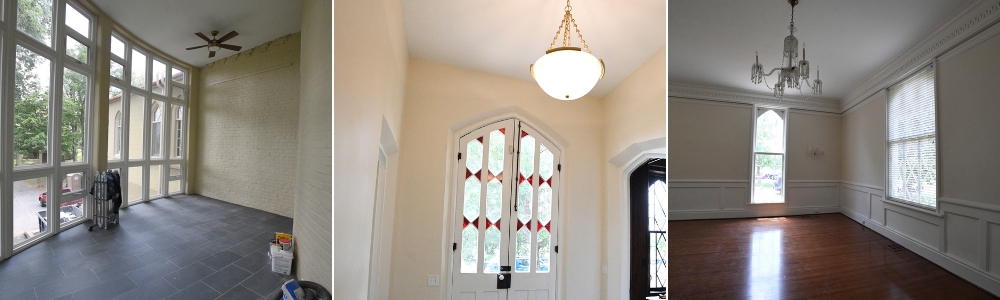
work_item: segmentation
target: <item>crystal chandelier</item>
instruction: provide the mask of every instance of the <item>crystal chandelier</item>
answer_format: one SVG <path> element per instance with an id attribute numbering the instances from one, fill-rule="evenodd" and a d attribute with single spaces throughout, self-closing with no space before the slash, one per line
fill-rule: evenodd
<path id="1" fill-rule="evenodd" d="M 810 85 L 809 80 L 809 63 L 805 58 L 805 48 L 803 43 L 802 55 L 802 59 L 798 60 L 798 41 L 794 34 L 797 31 L 794 25 L 794 7 L 798 4 L 798 0 L 787 0 L 792 7 L 791 21 L 789 27 L 790 34 L 784 40 L 784 45 L 782 57 L 781 67 L 772 69 L 769 73 L 765 74 L 762 64 L 759 63 L 759 56 L 756 60 L 751 69 L 751 82 L 757 84 L 764 82 L 766 86 L 774 91 L 774 98 L 782 99 L 786 88 L 790 88 L 799 89 L 801 93 L 803 83 L 812 89 L 814 95 L 818 95 L 822 94 L 822 82 L 819 78 L 819 71 L 817 67 L 817 77 Z M 773 89 L 766 81 L 766 77 L 772 75 L 775 71 L 779 71 L 777 84 L 775 83 Z"/>
<path id="2" fill-rule="evenodd" d="M 604 75 L 604 62 L 592 55 L 571 13 L 572 8 L 567 0 L 564 17 L 549 48 L 543 56 L 530 66 L 530 70 L 533 77 L 545 93 L 554 98 L 561 100 L 575 100 L 587 94 Z M 571 47 L 571 41 L 570 28 L 572 24 L 583 46 L 583 51 L 578 47 Z M 561 47 L 554 47 L 560 34 L 564 34 Z"/>

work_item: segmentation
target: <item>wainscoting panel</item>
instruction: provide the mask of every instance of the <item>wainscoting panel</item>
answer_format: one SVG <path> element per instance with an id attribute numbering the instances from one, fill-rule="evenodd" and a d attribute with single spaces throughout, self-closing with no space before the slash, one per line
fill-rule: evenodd
<path id="1" fill-rule="evenodd" d="M 786 203 L 774 204 L 749 204 L 751 191 L 749 180 L 672 180 L 668 182 L 668 216 L 669 220 L 738 218 L 795 215 L 839 212 L 839 181 L 789 181 L 786 185 Z"/>
<path id="2" fill-rule="evenodd" d="M 840 183 L 840 207 L 841 213 L 970 282 L 996 295 L 1000 295 L 1000 206 L 991 205 L 957 199 L 939 198 L 937 210 L 929 210 L 915 207 L 892 200 L 884 200 L 884 190 L 878 187 L 845 182 Z"/>

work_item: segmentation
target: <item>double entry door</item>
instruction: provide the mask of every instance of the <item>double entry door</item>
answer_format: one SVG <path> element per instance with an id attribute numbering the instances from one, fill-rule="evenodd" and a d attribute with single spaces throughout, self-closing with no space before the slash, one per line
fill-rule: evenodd
<path id="1" fill-rule="evenodd" d="M 506 299 L 554 299 L 558 266 L 558 190 L 561 152 L 553 143 L 527 124 L 517 119 L 508 119 L 479 128 L 460 138 L 455 195 L 456 199 L 452 256 L 451 299 L 499 300 Z M 505 288 L 504 280 L 509 282 L 509 288 Z"/>

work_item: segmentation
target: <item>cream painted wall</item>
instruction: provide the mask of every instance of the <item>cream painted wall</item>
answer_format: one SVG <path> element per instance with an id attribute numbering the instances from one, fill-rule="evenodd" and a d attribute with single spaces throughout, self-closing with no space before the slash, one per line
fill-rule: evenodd
<path id="1" fill-rule="evenodd" d="M 539 120 L 568 142 L 563 151 L 561 180 L 564 187 L 561 201 L 564 230 L 559 234 L 557 259 L 561 261 L 562 299 L 599 299 L 600 293 L 602 182 L 603 115 L 602 100 L 588 96 L 574 101 L 561 101 L 550 98 L 534 83 L 411 58 L 406 83 L 406 111 L 400 149 L 400 174 L 397 192 L 395 223 L 406 226 L 395 226 L 393 249 L 390 299 L 442 299 L 446 298 L 444 285 L 450 282 L 446 268 L 451 255 L 452 236 L 446 236 L 453 216 L 446 213 L 453 203 L 448 190 L 454 175 L 449 171 L 456 154 L 455 134 L 449 127 L 467 120 L 477 114 L 514 107 Z M 441 275 L 442 286 L 427 287 L 427 275 Z M 340 213 L 335 220 L 340 225 Z M 338 245 L 342 237 L 337 234 Z"/>
<path id="2" fill-rule="evenodd" d="M 1000 205 L 1000 176 L 997 175 L 1000 170 L 1000 159 L 995 155 L 1000 146 L 1000 118 L 996 115 L 1000 110 L 1000 86 L 996 83 L 1000 75 L 1000 63 L 995 59 L 1000 51 L 1000 36 L 993 36 L 980 44 L 958 55 L 939 62 L 938 77 L 939 137 L 938 135 L 940 196 L 995 205 Z"/>
<path id="3" fill-rule="evenodd" d="M 871 186 L 883 189 L 885 178 L 885 97 L 883 92 L 879 92 L 842 115 L 842 151 L 841 180 L 846 182 Z"/>
<path id="4" fill-rule="evenodd" d="M 841 118 L 839 114 L 809 113 L 793 109 L 789 113 L 786 151 L 787 163 L 787 179 L 791 181 L 798 180 L 827 180 L 836 181 L 840 180 L 841 148 Z M 809 154 L 808 147 L 820 147 L 825 154 L 814 156 Z"/>
<path id="5" fill-rule="evenodd" d="M 334 200 L 333 222 L 334 240 L 334 288 L 337 299 L 364 299 L 368 298 L 369 269 L 378 158 L 383 119 L 387 122 L 397 142 L 402 131 L 403 104 L 408 58 L 401 1 L 397 0 L 367 1 L 354 0 L 350 1 L 335 1 L 334 6 Z M 387 182 L 392 182 L 397 166 L 393 166 L 394 157 L 389 157 Z M 389 188 L 386 192 L 386 198 L 392 197 L 396 190 Z M 312 4 L 307 2 L 302 8 L 305 14 Z M 392 268 L 407 267 L 407 263 Z M 383 281 L 382 285 L 396 285 Z M 420 276 L 425 284 L 425 274 Z"/>
<path id="6" fill-rule="evenodd" d="M 684 179 L 715 180 L 749 180 L 752 123 L 753 119 L 752 106 L 744 105 L 717 104 L 709 102 L 695 102 L 669 97 L 668 112 L 668 143 L 670 147 L 668 154 L 668 180 Z"/>
<path id="7" fill-rule="evenodd" d="M 306 0 L 302 4 L 302 43 L 300 58 L 304 63 L 300 68 L 300 98 L 299 105 L 297 167 L 293 231 L 296 242 L 296 274 L 298 279 L 316 282 L 329 289 L 333 288 L 332 251 L 332 160 L 331 136 L 332 124 L 332 62 L 329 50 L 332 45 L 332 5 L 330 1 Z"/>
<path id="8" fill-rule="evenodd" d="M 626 165 L 616 165 L 610 161 L 633 144 L 666 137 L 666 112 L 667 108 L 666 93 L 666 46 L 652 56 L 627 78 L 602 99 L 605 122 L 604 134 L 605 138 L 602 162 L 605 166 L 605 194 L 604 227 L 601 233 L 605 242 L 601 265 L 606 265 L 609 271 L 601 281 L 602 292 L 601 299 L 627 299 L 628 293 L 627 285 L 629 280 L 627 272 L 628 257 L 627 248 L 629 241 L 627 226 L 623 226 L 622 220 L 628 217 L 627 206 L 623 206 L 622 187 L 626 185 L 620 180 Z M 658 145 L 664 152 L 667 145 Z"/>

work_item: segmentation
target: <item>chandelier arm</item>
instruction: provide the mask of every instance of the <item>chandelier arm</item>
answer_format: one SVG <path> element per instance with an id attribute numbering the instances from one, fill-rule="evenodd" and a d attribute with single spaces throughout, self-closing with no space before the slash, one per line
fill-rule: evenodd
<path id="1" fill-rule="evenodd" d="M 777 68 L 772 69 L 769 73 L 768 73 L 762 75 L 766 78 L 767 76 L 771 76 L 775 71 L 783 69 L 779 67 Z"/>

